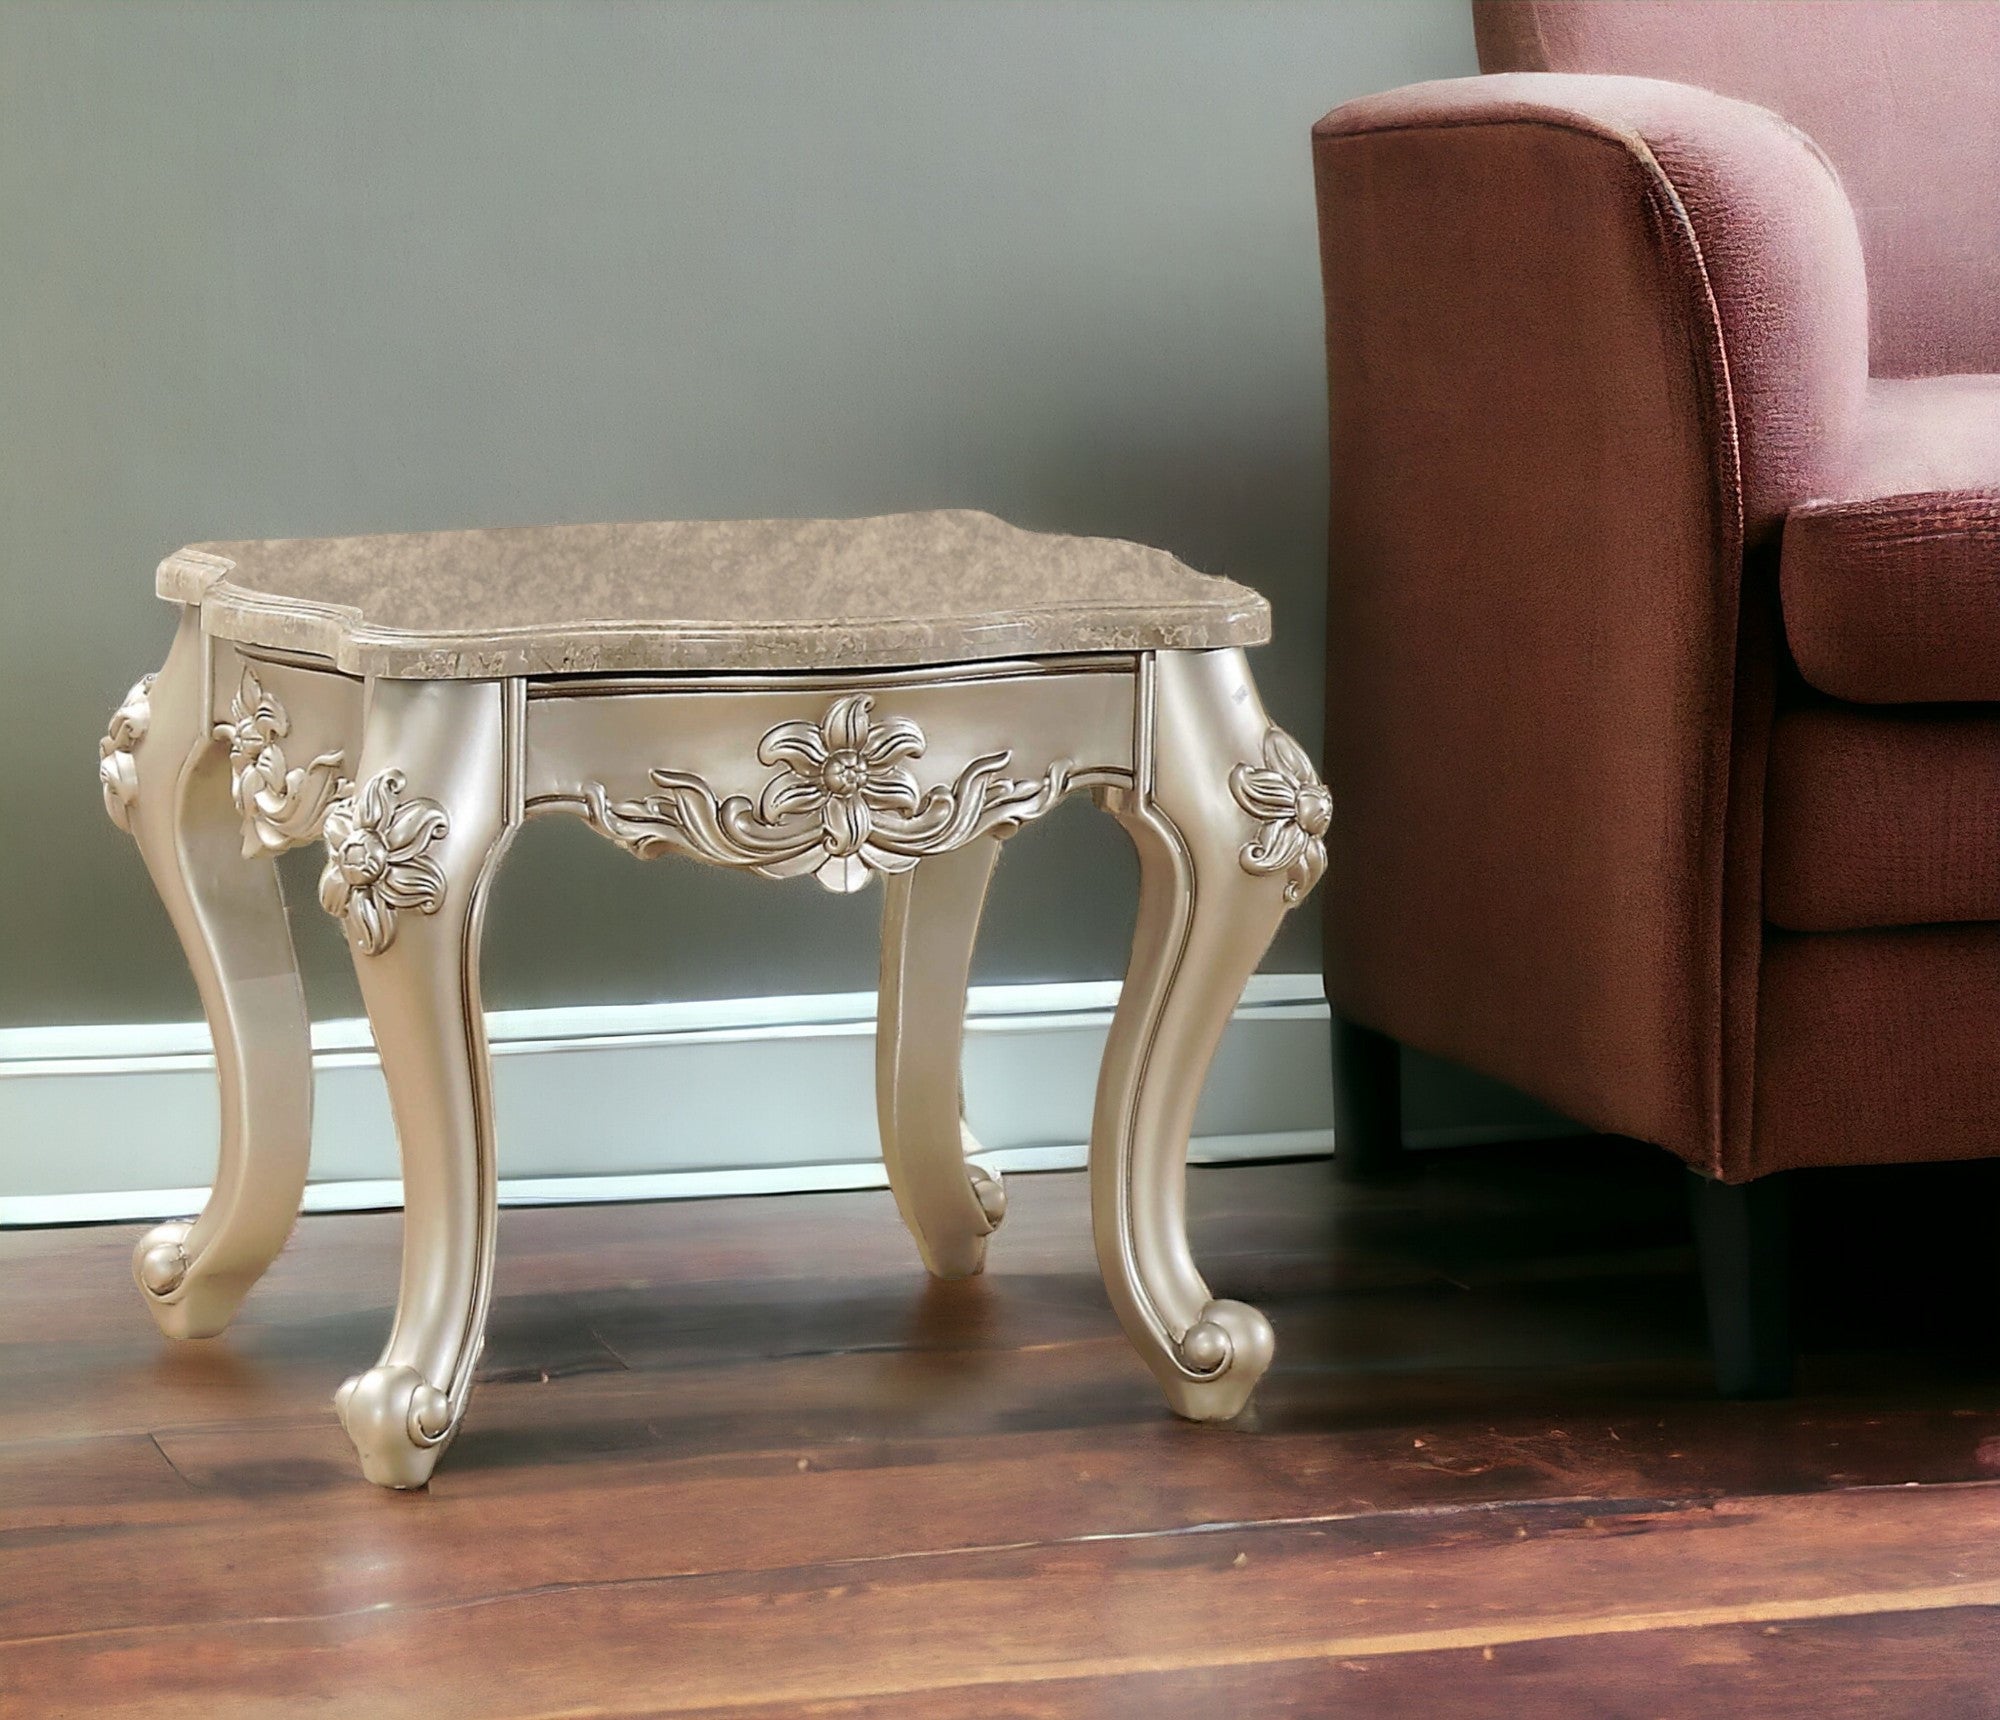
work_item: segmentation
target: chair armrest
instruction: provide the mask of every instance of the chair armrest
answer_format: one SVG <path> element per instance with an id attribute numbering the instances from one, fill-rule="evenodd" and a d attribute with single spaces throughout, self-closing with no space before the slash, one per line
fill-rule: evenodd
<path id="1" fill-rule="evenodd" d="M 1768 703 L 1771 647 L 1739 662 L 1746 556 L 1844 460 L 1866 392 L 1867 304 L 1859 241 L 1839 182 L 1811 142 L 1767 111 L 1682 85 L 1615 77 L 1514 74 L 1411 87 L 1344 106 L 1315 128 L 1333 455 L 1327 765 L 1339 812 L 1328 896 L 1328 968 L 1336 1004 L 1361 1022 L 1519 1085 L 1589 1124 L 1655 1141 L 1713 1169 L 1749 1126 L 1745 1046 L 1754 1007 L 1759 823 L 1761 727 L 1742 713 Z"/>
<path id="2" fill-rule="evenodd" d="M 1577 243 L 1576 216 L 1644 213 L 1659 231 L 1657 307 L 1661 322 L 1686 321 L 1711 365 L 1717 438 L 1735 437 L 1745 529 L 1752 543 L 1768 537 L 1793 504 L 1823 492 L 1859 424 L 1868 373 L 1868 300 L 1856 219 L 1831 165 L 1807 136 L 1770 111 L 1686 85 L 1629 77 L 1520 73 L 1427 83 L 1357 100 L 1329 115 L 1314 128 L 1323 231 L 1363 212 L 1341 165 L 1359 143 L 1393 175 L 1397 161 L 1419 180 L 1399 187 L 1403 220 L 1451 218 L 1528 250 L 1559 270 Z M 1476 131 L 1489 126 L 1550 134 L 1539 158 L 1558 183 L 1510 184 L 1507 140 Z M 1593 320 L 1559 330 L 1530 310 L 1517 336 L 1604 342 L 1623 333 Z M 1468 177 L 1447 202 L 1424 172 L 1427 162 Z M 1542 200 L 1553 190 L 1570 206 L 1550 209 Z"/>

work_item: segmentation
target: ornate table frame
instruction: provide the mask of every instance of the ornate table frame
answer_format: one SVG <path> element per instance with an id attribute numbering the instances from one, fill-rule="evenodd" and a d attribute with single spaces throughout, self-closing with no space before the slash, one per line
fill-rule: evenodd
<path id="1" fill-rule="evenodd" d="M 962 1118 L 959 1066 L 965 989 L 979 915 L 1001 840 L 1085 788 L 1132 836 L 1142 871 L 1134 950 L 1102 1066 L 1089 1152 L 1095 1246 L 1114 1310 L 1178 1414 L 1202 1421 L 1234 1417 L 1272 1360 L 1273 1331 L 1255 1308 L 1211 1296 L 1188 1250 L 1184 1211 L 1185 1150 L 1208 1064 L 1241 992 L 1284 915 L 1319 879 L 1331 807 L 1303 751 L 1265 716 L 1241 649 L 1152 650 L 831 673 L 503 675 L 490 679 L 358 678 L 324 658 L 239 645 L 204 633 L 199 603 L 186 602 L 166 664 L 127 696 L 100 748 L 106 809 L 136 841 L 193 969 L 214 1041 L 223 1106 L 218 1175 L 201 1216 L 156 1227 L 137 1246 L 134 1274 L 157 1324 L 175 1338 L 218 1334 L 290 1234 L 307 1176 L 312 1078 L 307 1014 L 274 860 L 282 850 L 323 839 L 322 904 L 343 921 L 392 1102 L 403 1157 L 406 1215 L 399 1307 L 381 1360 L 340 1387 L 335 1403 L 368 1478 L 393 1488 L 424 1485 L 466 1412 L 492 1284 L 496 1217 L 495 1129 L 478 975 L 483 898 L 513 832 L 527 816 L 570 812 L 636 854 L 678 853 L 779 878 L 810 873 L 835 891 L 885 879 L 877 1058 L 879 1130 L 894 1198 L 932 1274 L 976 1274 L 1006 1202 Z"/>

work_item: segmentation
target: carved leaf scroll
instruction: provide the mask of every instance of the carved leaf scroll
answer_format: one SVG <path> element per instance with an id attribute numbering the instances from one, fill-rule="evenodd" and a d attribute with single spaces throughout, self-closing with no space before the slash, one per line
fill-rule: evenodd
<path id="1" fill-rule="evenodd" d="M 779 767 L 756 796 L 719 797 L 700 775 L 661 768 L 648 773 L 658 793 L 614 804 L 600 783 L 585 788 L 586 816 L 593 827 L 642 857 L 670 850 L 779 878 L 811 874 L 827 889 L 845 893 L 862 888 L 874 873 L 896 874 L 985 834 L 1008 833 L 1051 809 L 1068 790 L 1072 764 L 1059 759 L 1039 779 L 1017 780 L 1006 775 L 1011 749 L 972 758 L 953 781 L 922 789 L 902 761 L 921 757 L 927 743 L 919 727 L 905 717 L 874 720 L 872 696 L 852 693 L 836 699 L 819 722 L 787 721 L 767 730 L 756 749 L 760 762 Z"/>

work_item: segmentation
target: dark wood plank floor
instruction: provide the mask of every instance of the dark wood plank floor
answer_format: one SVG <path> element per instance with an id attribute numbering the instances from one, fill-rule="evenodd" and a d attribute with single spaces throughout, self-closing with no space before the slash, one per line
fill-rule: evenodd
<path id="1" fill-rule="evenodd" d="M 1114 1326 L 1092 1266 L 1081 1177 L 1019 1177 L 984 1280 L 928 1285 L 885 1193 L 508 1213 L 485 1377 L 463 1435 L 427 1494 L 391 1496 L 359 1481 L 328 1398 L 384 1335 L 399 1233 L 394 1216 L 309 1219 L 226 1339 L 177 1347 L 155 1337 L 128 1284 L 129 1228 L 0 1234 L 0 1713 L 9 1716 L 895 1716 L 902 1720 L 1145 1716 L 2000 1716 L 2000 1359 L 1991 1333 L 2000 1167 L 1825 1175 L 1801 1187 L 1802 1392 L 1788 1403 L 1722 1405 L 1710 1393 L 1677 1172 L 1649 1149 L 1590 1141 L 1435 1156 L 1409 1185 L 1349 1191 L 1320 1163 L 1194 1172 L 1194 1234 L 1211 1282 L 1272 1314 L 1280 1358 L 1243 1425 L 1215 1430 L 1175 1423 Z"/>

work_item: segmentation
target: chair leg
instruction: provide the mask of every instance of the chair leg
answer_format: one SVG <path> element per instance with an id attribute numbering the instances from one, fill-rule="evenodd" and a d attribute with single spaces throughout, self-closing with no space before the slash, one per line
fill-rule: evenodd
<path id="1" fill-rule="evenodd" d="M 1402 1140 L 1400 1089 L 1400 1046 L 1395 1039 L 1334 1014 L 1332 1052 L 1335 1117 L 1335 1170 L 1342 1181 L 1350 1183 L 1381 1182 L 1409 1174 L 1415 1166 Z"/>
<path id="2" fill-rule="evenodd" d="M 1783 1398 L 1791 1393 L 1793 1368 L 1790 1308 L 1788 1187 L 1781 1176 L 1769 1176 L 1741 1185 L 1726 1184 L 1692 1171 L 1688 1173 L 1689 1202 L 1706 1304 L 1718 1393 L 1727 1399 Z"/>

